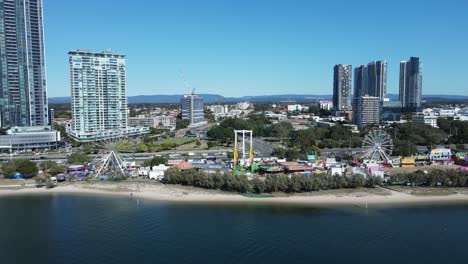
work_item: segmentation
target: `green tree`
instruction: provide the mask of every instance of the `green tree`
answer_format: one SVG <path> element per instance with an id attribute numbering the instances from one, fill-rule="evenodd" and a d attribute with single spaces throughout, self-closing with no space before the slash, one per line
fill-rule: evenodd
<path id="1" fill-rule="evenodd" d="M 161 164 L 165 164 L 167 163 L 167 159 L 165 158 L 156 156 L 156 157 L 153 158 L 149 160 L 147 160 L 142 164 L 146 167 L 148 167 L 157 166 Z"/>
<path id="2" fill-rule="evenodd" d="M 137 152 L 144 153 L 142 152 L 147 152 L 149 150 L 148 146 L 144 143 L 141 143 L 137 144 L 135 148 Z"/>
<path id="3" fill-rule="evenodd" d="M 176 130 L 184 129 L 188 127 L 190 124 L 190 120 L 186 120 L 178 119 L 176 121 Z"/>
<path id="4" fill-rule="evenodd" d="M 304 150 L 312 147 L 316 145 L 316 134 L 315 134 L 313 129 L 305 129 L 307 130 L 303 130 L 293 131 L 291 134 L 291 140 L 294 147 L 298 147 Z"/>
<path id="5" fill-rule="evenodd" d="M 230 143 L 234 138 L 234 133 L 233 129 L 221 126 L 214 126 L 207 132 L 207 136 L 213 140 L 215 140 L 223 144 L 228 143 Z"/>
<path id="6" fill-rule="evenodd" d="M 90 159 L 85 153 L 81 152 L 74 152 L 76 153 L 72 153 L 68 158 L 68 163 L 71 164 L 80 164 L 89 163 L 90 161 Z"/>
<path id="7" fill-rule="evenodd" d="M 65 173 L 66 171 L 66 166 L 59 164 L 53 161 L 45 161 L 40 164 L 40 168 L 45 172 L 50 175 L 53 176 L 57 175 L 61 173 Z"/>
<path id="8" fill-rule="evenodd" d="M 366 180 L 365 176 L 361 174 L 356 174 L 358 175 L 354 175 L 351 179 L 351 187 L 356 188 L 364 187 L 366 184 Z"/>
<path id="9" fill-rule="evenodd" d="M 207 144 L 208 149 L 212 149 L 211 148 L 216 146 L 217 145 L 216 142 L 210 141 L 208 141 Z"/>
<path id="10" fill-rule="evenodd" d="M 21 159 L 19 160 L 14 160 L 2 165 L 2 173 L 3 173 L 5 177 L 12 176 L 17 173 L 19 173 L 24 176 L 31 176 L 33 177 L 37 175 L 39 168 L 38 170 L 37 164 L 29 160 Z"/>
<path id="11" fill-rule="evenodd" d="M 88 145 L 84 145 L 82 149 L 83 153 L 87 154 L 87 155 L 91 154 L 91 153 L 93 150 L 92 146 L 87 144 Z"/>
<path id="12" fill-rule="evenodd" d="M 271 129 L 272 131 L 272 135 L 279 138 L 282 141 L 289 136 L 290 133 L 292 132 L 293 128 L 291 123 L 286 121 L 283 121 L 272 125 Z"/>
<path id="13" fill-rule="evenodd" d="M 257 177 L 255 177 L 252 183 L 253 187 L 253 192 L 259 194 L 264 193 L 266 189 L 266 184 L 264 180 L 262 180 Z"/>

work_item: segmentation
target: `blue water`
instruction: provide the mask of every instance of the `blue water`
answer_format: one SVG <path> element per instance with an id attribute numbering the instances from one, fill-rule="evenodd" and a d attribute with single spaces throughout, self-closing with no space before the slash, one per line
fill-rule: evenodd
<path id="1" fill-rule="evenodd" d="M 0 197 L 0 264 L 17 263 L 97 263 L 101 264 L 118 263 L 272 263 L 468 263 L 468 205 L 461 205 L 363 208 L 352 207 L 330 208 L 260 205 L 204 205 L 163 203 L 145 200 L 138 201 L 133 197 L 101 197 L 56 194 L 40 196 Z"/>

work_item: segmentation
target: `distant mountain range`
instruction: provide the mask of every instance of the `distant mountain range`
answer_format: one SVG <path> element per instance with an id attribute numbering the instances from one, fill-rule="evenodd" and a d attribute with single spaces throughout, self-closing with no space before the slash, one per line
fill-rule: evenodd
<path id="1" fill-rule="evenodd" d="M 244 101 L 257 102 L 275 102 L 291 100 L 299 102 L 309 102 L 322 99 L 323 100 L 331 100 L 332 95 L 323 95 L 301 94 L 266 95 L 256 96 L 230 97 L 225 97 L 221 95 L 213 94 L 200 94 L 198 95 L 204 98 L 205 103 L 231 103 Z M 129 96 L 128 99 L 129 103 L 178 103 L 182 95 L 142 95 L 138 96 Z M 423 95 L 423 100 L 428 101 L 437 101 L 460 100 L 468 100 L 468 96 L 452 95 Z M 70 103 L 70 97 L 54 97 L 49 99 L 49 103 Z M 387 94 L 387 98 L 393 101 L 398 100 L 398 94 Z"/>

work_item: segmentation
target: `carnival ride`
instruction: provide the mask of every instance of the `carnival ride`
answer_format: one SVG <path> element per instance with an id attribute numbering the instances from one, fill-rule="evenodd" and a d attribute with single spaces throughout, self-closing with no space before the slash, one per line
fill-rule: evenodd
<path id="1" fill-rule="evenodd" d="M 99 149 L 103 149 L 102 154 L 97 161 L 100 165 L 96 173 L 95 178 L 103 177 L 107 178 L 126 177 L 130 174 L 126 163 L 120 155 L 119 150 L 123 146 L 129 144 L 124 138 L 120 131 L 117 130 L 112 133 L 115 136 L 104 138 L 94 143 L 94 145 Z"/>
<path id="2" fill-rule="evenodd" d="M 233 169 L 235 173 L 245 172 L 249 167 L 252 172 L 259 167 L 254 163 L 254 159 L 253 136 L 253 130 L 234 130 L 235 138 L 234 146 Z M 249 143 L 248 160 L 246 155 L 247 151 L 246 150 L 246 137 L 249 137 Z M 239 138 L 241 139 L 242 156 L 239 160 Z M 237 136 L 241 134 L 243 136 Z"/>
<path id="3" fill-rule="evenodd" d="M 381 129 L 373 130 L 366 134 L 362 144 L 362 148 L 364 149 L 364 153 L 362 157 L 364 163 L 378 163 L 382 162 L 391 163 L 390 156 L 393 151 L 393 141 L 391 137 L 388 133 Z"/>

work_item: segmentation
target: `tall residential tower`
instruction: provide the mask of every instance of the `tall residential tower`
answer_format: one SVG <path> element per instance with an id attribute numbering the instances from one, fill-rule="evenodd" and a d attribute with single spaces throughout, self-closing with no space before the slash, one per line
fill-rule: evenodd
<path id="1" fill-rule="evenodd" d="M 69 134 L 76 139 L 82 141 L 91 141 L 127 135 L 139 134 L 139 131 L 130 131 L 127 125 L 127 93 L 126 66 L 126 56 L 111 52 L 97 52 L 79 50 L 69 52 L 71 91 L 71 99 L 72 121 Z"/>
<path id="2" fill-rule="evenodd" d="M 356 98 L 367 95 L 374 97 L 379 97 L 380 102 L 382 102 L 386 95 L 387 81 L 387 61 L 373 61 L 366 66 L 362 65 L 354 69 L 355 74 L 354 89 L 354 98 Z"/>
<path id="3" fill-rule="evenodd" d="M 417 112 L 421 109 L 422 86 L 422 62 L 419 58 L 415 57 L 411 57 L 409 61 L 402 61 L 400 64 L 400 75 L 399 94 L 401 106 L 405 112 Z"/>
<path id="4" fill-rule="evenodd" d="M 333 94 L 333 100 L 334 110 L 337 112 L 344 112 L 352 110 L 351 98 L 352 94 L 351 95 L 352 69 L 352 65 L 347 65 L 339 64 L 334 66 L 334 71 Z"/>
<path id="5" fill-rule="evenodd" d="M 47 95 L 46 88 L 46 72 L 44 50 L 44 36 L 43 23 L 42 0 L 0 0 L 0 7 L 0 123 L 0 127 L 23 126 L 45 126 L 49 124 Z"/>
<path id="6" fill-rule="evenodd" d="M 353 97 L 356 98 L 369 94 L 369 92 L 367 88 L 367 67 L 364 65 L 360 65 L 360 66 L 354 69 L 354 88 Z"/>
<path id="7" fill-rule="evenodd" d="M 384 61 L 376 61 L 370 62 L 367 66 L 367 88 L 368 95 L 374 97 L 378 97 L 381 103 L 382 103 L 386 95 L 387 85 L 387 63 L 384 59 Z"/>

